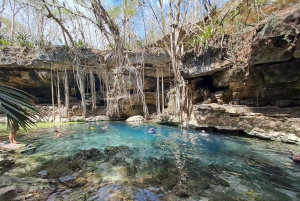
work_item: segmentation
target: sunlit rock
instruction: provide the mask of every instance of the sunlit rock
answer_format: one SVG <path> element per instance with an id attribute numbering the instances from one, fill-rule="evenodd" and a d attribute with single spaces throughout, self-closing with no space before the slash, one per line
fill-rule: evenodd
<path id="1" fill-rule="evenodd" d="M 137 116 L 132 116 L 126 119 L 126 122 L 133 123 L 140 123 L 144 121 L 144 117 L 140 115 L 135 115 Z"/>
<path id="2" fill-rule="evenodd" d="M 105 115 L 99 115 L 97 116 L 91 116 L 85 119 L 85 120 L 89 122 L 104 121 L 109 121 L 109 117 Z"/>

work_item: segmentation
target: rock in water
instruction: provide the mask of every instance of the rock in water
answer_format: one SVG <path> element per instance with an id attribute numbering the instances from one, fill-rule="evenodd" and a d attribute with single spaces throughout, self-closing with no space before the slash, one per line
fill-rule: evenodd
<path id="1" fill-rule="evenodd" d="M 15 186 L 6 186 L 8 187 L 1 188 L 0 191 L 0 201 L 6 201 L 11 200 L 17 196 L 17 192 Z"/>

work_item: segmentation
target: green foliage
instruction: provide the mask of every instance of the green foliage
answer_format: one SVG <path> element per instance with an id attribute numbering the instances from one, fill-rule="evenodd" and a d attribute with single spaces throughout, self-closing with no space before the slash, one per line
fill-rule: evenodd
<path id="1" fill-rule="evenodd" d="M 11 41 L 9 39 L 5 34 L 6 33 L 0 32 L 0 45 L 5 46 L 7 46 L 11 45 Z"/>
<path id="2" fill-rule="evenodd" d="M 130 18 L 135 15 L 136 15 L 137 10 L 138 0 L 124 0 L 124 2 L 123 6 L 125 9 L 123 11 L 126 18 Z"/>
<path id="3" fill-rule="evenodd" d="M 0 45 L 4 46 L 8 46 L 12 44 L 11 43 L 9 40 L 4 39 L 0 39 Z"/>
<path id="4" fill-rule="evenodd" d="M 211 27 L 209 25 L 204 32 L 200 31 L 199 31 L 198 35 L 195 36 L 190 40 L 187 42 L 193 47 L 194 47 L 199 44 L 202 45 L 206 45 L 208 42 L 213 36 L 213 32 Z"/>
<path id="5" fill-rule="evenodd" d="M 88 47 L 88 44 L 83 42 L 80 38 L 76 43 L 75 45 L 77 46 L 75 47 L 84 48 Z"/>
<path id="6" fill-rule="evenodd" d="M 29 42 L 29 36 L 25 33 L 21 32 L 17 32 L 16 36 L 16 40 L 17 44 L 23 47 L 33 47 L 33 43 L 31 42 Z"/>
<path id="7" fill-rule="evenodd" d="M 255 0 L 255 4 L 258 5 L 263 5 L 268 3 L 270 1 L 268 0 Z"/>
<path id="8" fill-rule="evenodd" d="M 35 125 L 35 122 L 40 113 L 39 109 L 33 104 L 34 97 L 33 97 L 25 92 L 22 91 L 12 87 L 2 84 L 0 84 L 0 110 L 7 114 L 7 119 L 9 123 L 8 124 L 16 130 L 18 130 L 20 126 L 21 127 L 25 130 L 29 129 L 30 127 Z"/>
<path id="9" fill-rule="evenodd" d="M 115 50 L 115 45 L 113 44 L 109 44 L 108 47 L 108 49 L 113 50 Z"/>
<path id="10" fill-rule="evenodd" d="M 138 47 L 142 47 L 143 45 L 143 41 L 141 40 L 137 40 L 136 43 Z"/>
<path id="11" fill-rule="evenodd" d="M 114 7 L 111 9 L 107 11 L 110 17 L 114 19 L 118 18 L 118 17 L 121 13 L 121 6 L 118 6 Z"/>
<path id="12" fill-rule="evenodd" d="M 44 42 L 43 44 L 43 40 L 39 39 L 35 39 L 37 40 L 34 40 L 32 44 L 33 44 L 33 46 L 41 48 L 42 46 L 43 48 Z"/>
<path id="13" fill-rule="evenodd" d="M 116 6 L 107 11 L 110 17 L 114 19 L 118 18 L 121 15 L 123 15 L 125 19 L 128 19 L 132 17 L 137 14 L 138 8 L 138 0 L 124 0 L 122 5 L 120 6 Z"/>

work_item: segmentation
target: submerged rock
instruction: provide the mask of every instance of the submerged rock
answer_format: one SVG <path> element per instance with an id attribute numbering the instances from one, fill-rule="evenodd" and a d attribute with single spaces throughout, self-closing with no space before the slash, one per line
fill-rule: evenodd
<path id="1" fill-rule="evenodd" d="M 154 201 L 158 201 L 161 196 L 162 198 L 162 194 L 158 194 L 158 195 L 148 190 L 134 187 L 130 186 L 112 185 L 108 185 L 103 187 L 98 190 L 96 195 L 92 197 L 89 198 L 88 201 L 94 201 L 121 200 L 125 199 L 126 200 L 141 200 Z"/>
<path id="2" fill-rule="evenodd" d="M 223 186 L 228 187 L 230 186 L 229 182 L 224 179 L 220 178 L 216 178 L 215 180 L 217 184 L 219 184 Z"/>
<path id="3" fill-rule="evenodd" d="M 68 187 L 71 188 L 79 187 L 85 185 L 87 181 L 86 180 L 85 178 L 80 177 L 76 178 L 75 176 L 64 176 L 66 177 L 61 177 L 58 179 Z"/>
<path id="4" fill-rule="evenodd" d="M 126 176 L 135 176 L 133 175 L 137 174 L 138 170 L 136 166 L 134 165 L 128 164 L 125 166 Z"/>
<path id="5" fill-rule="evenodd" d="M 72 192 L 74 190 L 70 189 L 62 192 L 56 192 L 52 194 L 48 197 L 47 201 L 53 201 L 60 200 L 64 198 L 68 198 Z"/>
<path id="6" fill-rule="evenodd" d="M 89 159 L 100 156 L 101 154 L 102 153 L 98 150 L 99 149 L 94 148 L 87 150 L 83 150 L 77 153 L 76 155 L 77 157 L 81 157 L 85 159 Z"/>
<path id="7" fill-rule="evenodd" d="M 41 176 L 43 176 L 43 177 L 48 175 L 48 171 L 47 170 L 43 170 L 37 173 L 37 174 Z"/>
<path id="8" fill-rule="evenodd" d="M 111 146 L 107 146 L 106 148 L 105 146 L 104 153 L 110 156 L 113 156 L 117 154 L 117 153 L 121 154 L 125 156 L 126 155 L 130 155 L 132 153 L 129 148 L 128 146 L 116 146 L 118 147 Z"/>
<path id="9" fill-rule="evenodd" d="M 114 157 L 112 161 L 111 160 L 111 164 L 115 166 L 123 165 L 127 164 L 126 163 L 125 159 L 126 161 L 125 157 Z"/>
<path id="10" fill-rule="evenodd" d="M 175 195 L 179 197 L 188 197 L 192 194 L 191 193 L 189 189 L 186 185 L 180 184 L 179 184 L 175 186 L 172 190 Z"/>
<path id="11" fill-rule="evenodd" d="M 245 199 L 247 198 L 245 196 L 241 196 L 243 195 L 237 193 L 233 190 L 229 190 L 225 192 L 213 191 L 211 192 L 210 196 L 209 201 L 218 201 L 222 200 L 223 201 L 246 201 L 250 199 Z M 245 197 L 246 198 L 242 198 L 244 197 Z"/>
<path id="12" fill-rule="evenodd" d="M 70 183 L 76 179 L 76 177 L 74 176 L 63 176 L 65 177 L 60 177 L 59 180 L 63 183 L 67 185 L 69 183 Z"/>

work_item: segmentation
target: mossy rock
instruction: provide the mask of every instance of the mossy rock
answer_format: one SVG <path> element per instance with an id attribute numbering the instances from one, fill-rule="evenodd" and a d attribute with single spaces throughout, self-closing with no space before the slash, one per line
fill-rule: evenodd
<path id="1" fill-rule="evenodd" d="M 125 162 L 125 157 L 114 157 L 110 163 L 114 166 L 122 166 L 127 164 L 126 160 Z"/>
<path id="2" fill-rule="evenodd" d="M 85 162 L 81 160 L 75 160 L 67 162 L 67 165 L 70 170 L 75 171 L 80 169 L 84 166 Z"/>
<path id="3" fill-rule="evenodd" d="M 126 173 L 127 176 L 131 177 L 137 174 L 138 171 L 136 166 L 135 165 L 127 164 L 129 165 L 125 165 L 125 169 Z"/>
<path id="4" fill-rule="evenodd" d="M 165 188 L 164 189 L 168 190 L 172 190 L 177 184 L 179 180 L 178 181 L 178 177 L 171 177 L 163 179 L 161 183 L 163 184 L 161 185 Z"/>
<path id="5" fill-rule="evenodd" d="M 176 196 L 181 197 L 188 197 L 192 194 L 191 193 L 189 189 L 186 185 L 180 184 L 176 185 L 172 190 L 172 191 Z"/>
<path id="6" fill-rule="evenodd" d="M 122 153 L 124 155 L 128 155 L 132 153 L 129 148 L 128 146 L 115 146 L 117 147 L 111 146 L 107 146 L 106 148 L 105 146 L 104 153 L 110 156 L 113 156 L 118 153 Z"/>
<path id="7" fill-rule="evenodd" d="M 261 187 L 261 188 L 264 192 L 263 197 L 261 198 L 262 200 L 275 201 L 293 201 L 293 199 L 286 194 L 281 192 L 277 190 L 275 189 L 277 188 L 271 187 Z"/>
<path id="8" fill-rule="evenodd" d="M 84 159 L 89 159 L 97 157 L 100 157 L 101 156 L 101 152 L 97 149 L 95 148 L 94 148 L 87 150 L 83 150 L 77 153 L 76 156 L 77 157 L 83 158 Z"/>
<path id="9" fill-rule="evenodd" d="M 209 200 L 207 201 L 222 201 L 220 200 L 225 201 L 247 201 L 249 200 L 245 198 L 241 198 L 244 196 L 242 195 L 241 195 L 232 190 L 228 190 L 230 191 L 222 192 L 216 191 L 212 191 L 210 194 Z"/>
<path id="10" fill-rule="evenodd" d="M 215 180 L 217 184 L 221 185 L 225 187 L 229 187 L 230 186 L 229 182 L 224 179 L 220 178 L 216 178 Z"/>

